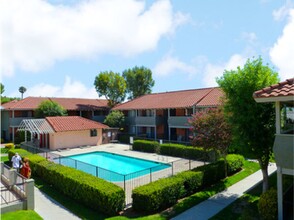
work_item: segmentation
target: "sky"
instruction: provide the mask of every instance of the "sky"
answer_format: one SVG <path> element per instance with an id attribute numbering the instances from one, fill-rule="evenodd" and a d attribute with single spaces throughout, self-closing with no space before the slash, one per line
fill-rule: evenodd
<path id="1" fill-rule="evenodd" d="M 54 97 L 99 98 L 94 86 L 95 77 L 101 72 L 112 71 L 120 74 L 126 69 L 143 66 L 152 70 L 153 78 L 155 82 L 152 93 L 211 87 L 217 86 L 216 78 L 222 76 L 225 70 L 233 70 L 244 65 L 248 59 L 256 58 L 260 56 L 265 63 L 278 72 L 281 81 L 294 77 L 294 0 L 224 0 L 220 1 L 214 0 L 90 0 L 0 0 L 0 65 L 1 81 L 5 89 L 3 95 L 10 97 L 21 97 L 18 88 L 23 85 L 27 90 L 23 97 L 33 96 Z"/>

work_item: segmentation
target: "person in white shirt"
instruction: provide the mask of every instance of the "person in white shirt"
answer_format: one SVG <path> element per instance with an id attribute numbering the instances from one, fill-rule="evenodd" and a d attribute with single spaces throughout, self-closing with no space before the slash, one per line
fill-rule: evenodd
<path id="1" fill-rule="evenodd" d="M 21 167 L 21 162 L 22 160 L 18 153 L 14 153 L 16 154 L 12 157 L 11 162 L 12 160 L 12 167 L 18 171 L 18 173 Z"/>

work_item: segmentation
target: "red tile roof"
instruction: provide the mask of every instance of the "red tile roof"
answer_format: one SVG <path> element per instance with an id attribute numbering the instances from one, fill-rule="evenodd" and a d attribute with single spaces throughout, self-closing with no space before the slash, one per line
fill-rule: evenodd
<path id="1" fill-rule="evenodd" d="M 2 108 L 10 110 L 32 110 L 37 108 L 42 101 L 49 100 L 56 102 L 61 105 L 64 109 L 69 110 L 94 110 L 104 108 L 109 108 L 107 104 L 107 100 L 99 99 L 93 99 L 71 98 L 59 98 L 39 97 L 27 97 L 27 98 L 20 100 L 14 100 L 10 102 L 6 103 L 2 105 Z"/>
<path id="2" fill-rule="evenodd" d="M 254 92 L 253 96 L 255 99 L 264 98 L 282 97 L 289 96 L 294 96 L 294 78 L 290 78 L 292 79 L 286 79 L 288 80 L 279 83 L 262 89 L 258 91 Z"/>
<path id="3" fill-rule="evenodd" d="M 121 104 L 113 108 L 113 110 L 121 110 L 144 109 L 157 109 L 178 108 L 184 108 L 191 107 L 199 104 L 197 103 L 202 103 L 201 106 L 215 106 L 220 104 L 219 99 L 222 95 L 220 88 L 205 88 L 203 89 L 185 90 L 161 93 L 157 93 L 149 94 L 142 96 L 130 101 Z"/>
<path id="4" fill-rule="evenodd" d="M 47 122 L 48 122 L 55 132 L 74 131 L 85 130 L 96 129 L 100 129 L 98 128 L 104 129 L 109 128 L 108 126 L 98 122 L 94 121 L 78 116 L 59 116 L 55 117 L 46 117 Z"/>

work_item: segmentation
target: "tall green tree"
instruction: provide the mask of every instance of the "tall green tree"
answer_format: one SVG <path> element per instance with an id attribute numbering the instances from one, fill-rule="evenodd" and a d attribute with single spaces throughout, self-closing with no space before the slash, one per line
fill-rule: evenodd
<path id="1" fill-rule="evenodd" d="M 122 128 L 125 124 L 125 118 L 124 114 L 120 111 L 111 111 L 111 113 L 107 115 L 107 116 L 104 121 L 104 124 L 108 125 L 110 127 Z"/>
<path id="2" fill-rule="evenodd" d="M 105 71 L 107 72 L 102 72 L 98 75 L 95 78 L 94 85 L 99 97 L 104 96 L 108 101 L 108 105 L 111 107 L 115 106 L 115 105 L 124 101 L 126 94 L 126 83 L 124 79 L 119 73 L 115 73 L 111 71 L 109 72 Z"/>
<path id="3" fill-rule="evenodd" d="M 274 108 L 273 104 L 264 104 L 256 103 L 252 96 L 254 92 L 263 88 L 269 86 L 278 82 L 278 74 L 267 65 L 264 65 L 261 58 L 260 58 L 250 60 L 249 58 L 243 68 L 238 67 L 237 70 L 225 71 L 222 77 L 218 78 L 217 81 L 224 92 L 226 97 L 224 108 L 228 121 L 231 125 L 233 130 L 233 138 L 237 143 L 245 156 L 257 159 L 259 162 L 263 176 L 263 193 L 269 188 L 268 178 L 268 171 L 267 169 L 270 156 L 272 152 L 275 129 L 275 123 Z"/>
<path id="4" fill-rule="evenodd" d="M 127 87 L 127 92 L 129 95 L 128 99 L 133 99 L 146 94 L 150 94 L 152 91 L 152 87 L 154 86 L 155 82 L 152 77 L 152 71 L 149 69 L 145 67 L 136 67 L 126 70 L 123 72 L 123 76 L 126 81 Z"/>
<path id="5" fill-rule="evenodd" d="M 4 86 L 1 82 L 0 85 L 0 91 L 1 97 L 4 92 L 5 91 Z"/>
<path id="6" fill-rule="evenodd" d="M 24 86 L 20 86 L 22 87 L 19 87 L 19 91 L 21 94 L 21 99 L 23 99 L 23 95 L 27 90 Z"/>
<path id="7" fill-rule="evenodd" d="M 65 116 L 67 115 L 67 111 L 60 105 L 56 102 L 50 100 L 46 100 L 42 102 L 41 102 L 37 109 L 35 111 L 35 117 L 38 118 L 44 118 L 48 116 Z"/>

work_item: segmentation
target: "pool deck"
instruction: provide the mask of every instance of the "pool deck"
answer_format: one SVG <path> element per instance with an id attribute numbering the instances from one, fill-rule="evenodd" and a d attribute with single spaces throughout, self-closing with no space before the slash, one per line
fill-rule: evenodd
<path id="1" fill-rule="evenodd" d="M 131 145 L 112 143 L 109 144 L 107 144 L 96 146 L 90 146 L 74 148 L 63 149 L 58 151 L 51 151 L 51 153 L 57 154 L 61 156 L 69 156 L 79 154 L 88 153 L 98 151 L 102 151 L 119 154 L 121 155 L 139 158 L 142 159 L 149 160 L 157 162 L 170 163 L 181 159 L 182 158 L 159 155 L 154 153 L 148 153 L 136 151 L 131 150 Z M 203 164 L 201 161 L 201 165 Z"/>

